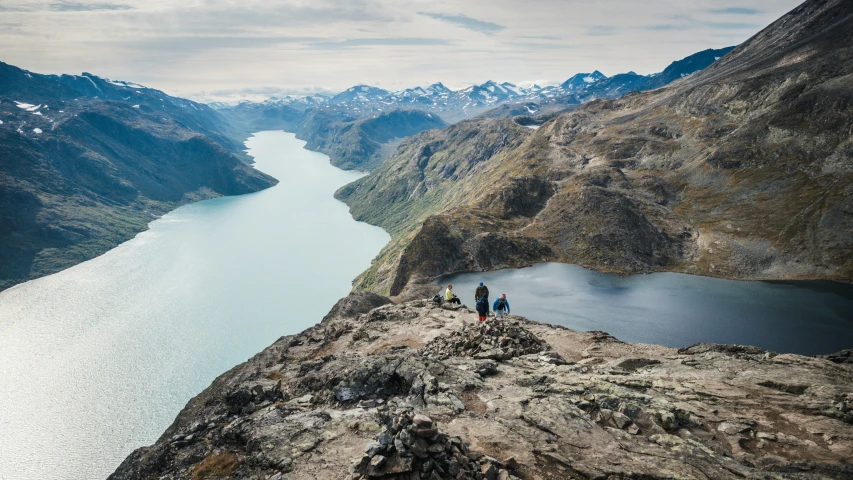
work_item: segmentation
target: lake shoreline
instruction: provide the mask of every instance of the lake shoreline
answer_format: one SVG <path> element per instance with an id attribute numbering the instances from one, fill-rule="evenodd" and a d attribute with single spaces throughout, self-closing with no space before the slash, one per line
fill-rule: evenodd
<path id="1" fill-rule="evenodd" d="M 668 272 L 631 275 L 618 275 L 561 263 L 539 263 L 526 268 L 455 274 L 440 277 L 423 290 L 430 297 L 450 282 L 464 302 L 472 303 L 474 287 L 481 280 L 491 287 L 492 300 L 505 291 L 514 311 L 529 318 L 582 331 L 603 330 L 623 340 L 679 348 L 702 342 L 751 345 L 782 353 L 796 353 L 806 355 L 830 354 L 853 345 L 853 286 L 829 282 L 772 282 L 733 280 Z"/>

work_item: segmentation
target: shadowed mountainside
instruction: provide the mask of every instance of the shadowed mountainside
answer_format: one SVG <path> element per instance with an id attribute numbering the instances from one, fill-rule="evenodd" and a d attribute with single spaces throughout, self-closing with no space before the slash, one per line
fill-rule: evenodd
<path id="1" fill-rule="evenodd" d="M 79 76 L 38 75 L 0 62 L 0 206 L 0 289 L 55 272 L 103 253 L 146 229 L 148 222 L 186 202 L 224 195 L 234 195 L 257 191 L 275 184 L 275 180 L 249 166 L 233 137 L 236 133 L 209 107 L 129 83 L 110 81 L 86 74 Z"/>
<path id="2" fill-rule="evenodd" d="M 344 105 L 333 108 L 323 107 L 312 102 L 313 97 L 307 97 L 301 102 L 274 102 L 260 103 L 244 102 L 234 106 L 223 107 L 219 110 L 235 128 L 246 135 L 261 130 L 281 129 L 296 133 L 297 138 L 307 141 L 306 148 L 322 152 L 329 156 L 332 164 L 345 170 L 371 170 L 389 156 L 402 139 L 430 129 L 441 128 L 447 124 L 437 115 L 423 110 L 402 108 L 362 112 Z"/>
<path id="3" fill-rule="evenodd" d="M 420 110 L 392 110 L 360 118 L 336 118 L 324 110 L 315 110 L 309 113 L 297 131 L 297 137 L 307 142 L 306 148 L 322 152 L 328 155 L 332 164 L 343 169 L 372 170 L 382 162 L 392 151 L 398 141 L 424 131 L 443 127 L 447 124 L 436 115 Z"/>
<path id="4" fill-rule="evenodd" d="M 596 100 L 552 119 L 533 132 L 507 120 L 484 118 L 410 139 L 382 168 L 338 192 L 356 217 L 389 228 L 394 238 L 373 266 L 358 279 L 358 286 L 394 295 L 418 292 L 418 286 L 446 273 L 526 265 L 545 260 L 574 263 L 605 271 L 636 273 L 664 270 L 743 279 L 853 279 L 853 36 L 853 3 L 836 0 L 810 0 L 786 15 L 703 71 L 661 89 L 610 100 Z M 488 146 L 478 154 L 433 155 L 435 138 L 450 135 L 454 128 L 465 130 L 457 145 L 442 145 L 447 151 L 481 143 Z"/>

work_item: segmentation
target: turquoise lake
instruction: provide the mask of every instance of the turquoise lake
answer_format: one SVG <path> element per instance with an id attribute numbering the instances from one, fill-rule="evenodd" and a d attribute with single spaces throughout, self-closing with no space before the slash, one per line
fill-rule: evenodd
<path id="1" fill-rule="evenodd" d="M 169 426 L 182 407 L 217 376 L 260 351 L 281 336 L 296 333 L 319 321 L 338 299 L 348 294 L 352 281 L 390 239 L 382 229 L 353 221 L 346 206 L 333 198 L 334 190 L 362 176 L 330 166 L 327 156 L 303 149 L 304 143 L 288 132 L 259 132 L 246 143 L 257 168 L 281 180 L 277 186 L 254 194 L 210 200 L 184 206 L 149 224 L 151 229 L 97 258 L 48 277 L 25 283 L 0 294 L 0 479 L 104 479 L 134 448 L 152 443 Z"/>

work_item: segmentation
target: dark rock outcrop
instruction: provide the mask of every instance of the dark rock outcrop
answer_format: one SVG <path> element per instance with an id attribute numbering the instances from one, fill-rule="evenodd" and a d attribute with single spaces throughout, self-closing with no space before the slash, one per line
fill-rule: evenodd
<path id="1" fill-rule="evenodd" d="M 378 307 L 392 303 L 390 299 L 371 292 L 363 291 L 353 291 L 348 296 L 341 299 L 335 304 L 328 314 L 324 317 L 323 322 L 339 317 L 355 317 L 361 314 L 365 314 Z"/>

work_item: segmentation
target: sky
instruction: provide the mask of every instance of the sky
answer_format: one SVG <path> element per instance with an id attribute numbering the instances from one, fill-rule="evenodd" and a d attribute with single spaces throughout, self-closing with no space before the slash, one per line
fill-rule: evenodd
<path id="1" fill-rule="evenodd" d="M 217 0 L 0 0 L 0 60 L 38 73 L 90 73 L 115 80 L 133 81 L 178 96 L 207 101 L 337 92 L 361 83 L 396 90 L 442 82 L 453 90 L 488 80 L 545 84 L 557 84 L 576 73 L 598 70 L 608 75 L 630 71 L 645 74 L 662 70 L 668 63 L 702 50 L 739 44 L 799 4 L 801 0 L 588 0 Z"/>

